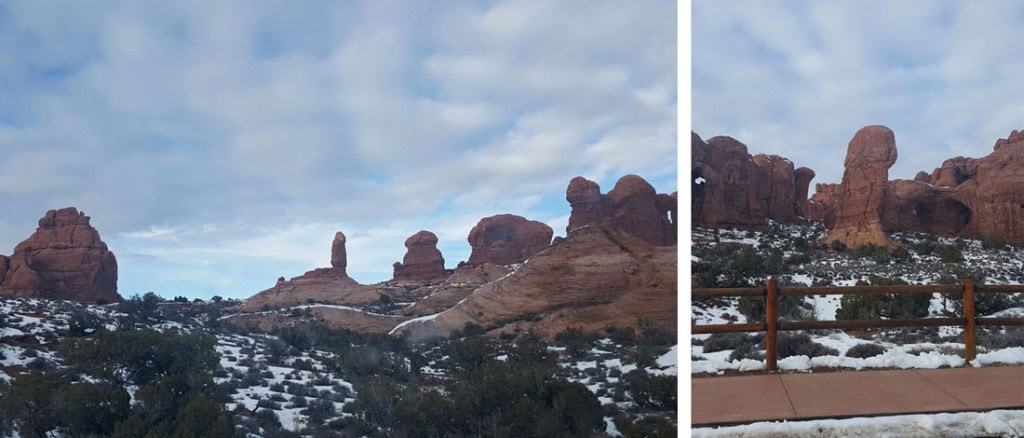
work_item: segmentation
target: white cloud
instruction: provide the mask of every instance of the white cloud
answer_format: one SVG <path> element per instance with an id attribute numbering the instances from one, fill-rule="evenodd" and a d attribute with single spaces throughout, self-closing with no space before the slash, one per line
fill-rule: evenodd
<path id="1" fill-rule="evenodd" d="M 340 226 L 350 237 L 350 272 L 381 280 L 404 252 L 403 239 L 422 228 L 436 231 L 450 260 L 469 257 L 465 236 L 480 217 L 506 212 L 542 219 L 564 217 L 569 206 L 559 201 L 570 178 L 582 174 L 612 179 L 629 172 L 665 181 L 675 157 L 675 3 L 663 0 L 633 2 L 569 1 L 432 4 L 387 1 L 259 4 L 228 2 L 115 3 L 54 8 L 33 2 L 6 5 L 0 40 L 0 203 L 11 222 L 0 228 L 0 253 L 26 237 L 45 210 L 73 205 L 87 212 L 119 258 L 122 282 L 134 289 L 162 289 L 167 296 L 217 286 L 241 295 L 266 278 L 327 263 L 330 236 Z"/>
<path id="2" fill-rule="evenodd" d="M 1024 3 L 1001 0 L 976 2 L 930 1 L 883 2 L 879 1 L 851 1 L 831 2 L 791 1 L 784 7 L 757 2 L 695 2 L 693 18 L 694 130 L 703 136 L 730 135 L 747 144 L 752 153 L 776 153 L 817 171 L 815 182 L 839 182 L 847 143 L 857 129 L 868 124 L 885 124 L 895 131 L 900 158 L 890 173 L 891 177 L 912 178 L 918 170 L 930 171 L 944 160 L 959 155 L 979 157 L 989 153 L 995 140 L 1023 127 L 1024 107 L 1018 97 L 1024 93 L 1024 57 Z"/>

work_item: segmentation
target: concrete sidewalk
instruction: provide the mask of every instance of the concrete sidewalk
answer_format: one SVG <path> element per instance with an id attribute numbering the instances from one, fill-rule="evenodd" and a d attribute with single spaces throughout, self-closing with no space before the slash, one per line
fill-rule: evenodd
<path id="1" fill-rule="evenodd" d="M 860 416 L 963 411 L 981 411 L 999 408 L 1024 408 L 1024 366 L 995 366 L 983 368 L 955 368 L 924 370 L 897 370 L 863 371 L 692 378 L 692 426 L 746 423 L 769 420 L 792 420 Z"/>

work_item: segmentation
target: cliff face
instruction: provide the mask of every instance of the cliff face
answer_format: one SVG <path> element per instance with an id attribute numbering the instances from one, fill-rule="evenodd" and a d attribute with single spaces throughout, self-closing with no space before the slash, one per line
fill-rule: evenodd
<path id="1" fill-rule="evenodd" d="M 769 219 L 784 223 L 794 223 L 804 216 L 808 187 L 814 176 L 814 171 L 806 167 L 794 168 L 792 161 L 777 155 L 749 155 L 746 145 L 730 137 L 723 136 L 713 137 L 706 142 L 693 132 L 691 138 L 692 217 L 694 226 L 714 228 L 766 229 Z"/>
<path id="2" fill-rule="evenodd" d="M 29 238 L 17 245 L 10 257 L 0 257 L 0 294 L 19 297 L 31 297 L 95 302 L 96 300 L 119 301 L 123 298 L 117 293 L 117 264 L 114 255 L 100 238 L 98 231 L 89 224 L 90 218 L 73 207 L 56 210 L 50 210 L 38 222 L 39 226 Z"/>

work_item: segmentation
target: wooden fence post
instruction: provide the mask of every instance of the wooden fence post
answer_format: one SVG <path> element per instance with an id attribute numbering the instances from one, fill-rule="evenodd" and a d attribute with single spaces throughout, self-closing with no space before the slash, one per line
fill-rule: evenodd
<path id="1" fill-rule="evenodd" d="M 974 286 L 972 278 L 965 277 L 963 287 L 963 310 L 965 322 L 964 336 L 965 352 L 965 361 L 969 363 L 976 359 L 976 339 L 975 316 L 975 309 Z"/>
<path id="2" fill-rule="evenodd" d="M 766 335 L 765 339 L 766 347 L 766 371 L 775 371 L 777 368 L 777 325 L 778 321 L 777 314 L 777 280 L 771 277 L 767 282 L 765 307 L 766 315 Z"/>

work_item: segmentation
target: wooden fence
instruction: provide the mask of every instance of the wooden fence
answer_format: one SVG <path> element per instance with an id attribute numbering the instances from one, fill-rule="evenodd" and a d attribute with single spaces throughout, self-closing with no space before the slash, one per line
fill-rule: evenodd
<path id="1" fill-rule="evenodd" d="M 965 278 L 962 285 L 914 285 L 827 287 L 778 287 L 777 280 L 773 278 L 768 280 L 765 287 L 733 288 L 713 288 L 693 289 L 692 298 L 733 297 L 765 297 L 765 323 L 692 325 L 692 334 L 704 334 L 738 332 L 765 332 L 766 356 L 766 370 L 771 371 L 777 370 L 777 347 L 778 331 L 916 327 L 959 326 L 964 328 L 965 361 L 970 362 L 976 358 L 976 326 L 1024 326 L 1024 318 L 989 317 L 975 318 L 975 293 L 1024 293 L 1024 285 L 975 285 L 971 278 Z M 912 294 L 916 293 L 960 294 L 963 300 L 963 318 L 922 318 L 912 319 L 811 321 L 780 321 L 778 317 L 778 296 L 840 295 L 891 294 Z"/>

